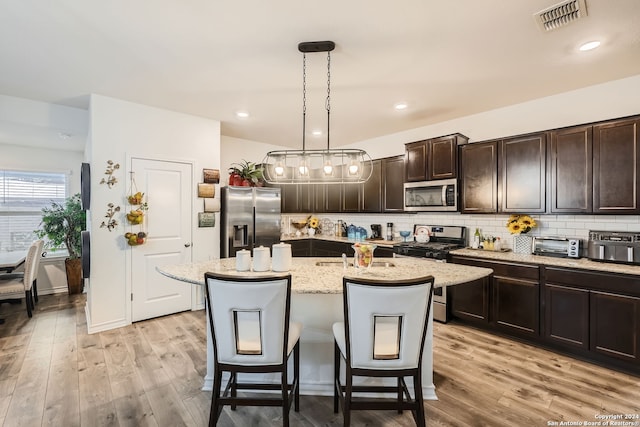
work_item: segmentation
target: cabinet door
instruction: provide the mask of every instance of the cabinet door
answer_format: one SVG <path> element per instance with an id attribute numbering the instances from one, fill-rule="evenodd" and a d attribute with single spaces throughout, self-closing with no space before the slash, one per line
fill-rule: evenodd
<path id="1" fill-rule="evenodd" d="M 545 321 L 544 332 L 545 340 L 566 347 L 588 350 L 589 346 L 589 290 L 546 283 L 544 287 L 544 317 Z"/>
<path id="2" fill-rule="evenodd" d="M 640 119 L 631 119 L 627 120 L 620 120 L 594 126 L 593 135 L 593 213 L 626 213 L 635 214 L 640 213 L 639 171 L 640 155 L 640 146 L 638 140 Z"/>
<path id="3" fill-rule="evenodd" d="M 537 134 L 503 140 L 501 145 L 499 163 L 500 184 L 499 188 L 500 208 L 501 212 L 514 213 L 545 213 L 546 155 L 546 134 Z"/>
<path id="4" fill-rule="evenodd" d="M 463 213 L 493 213 L 497 212 L 497 155 L 498 141 L 483 143 L 478 143 L 466 145 L 461 148 L 461 209 Z"/>
<path id="5" fill-rule="evenodd" d="M 287 242 L 291 245 L 292 256 L 297 257 L 307 257 L 311 256 L 311 239 L 302 239 L 300 240 L 291 240 Z"/>
<path id="6" fill-rule="evenodd" d="M 323 191 L 324 193 L 326 212 L 335 212 L 333 213 L 341 212 L 342 206 L 342 185 L 336 184 L 330 185 L 325 185 Z"/>
<path id="7" fill-rule="evenodd" d="M 403 212 L 404 208 L 404 186 L 405 164 L 403 156 L 397 156 L 383 159 L 382 168 L 382 208 L 383 212 Z"/>
<path id="8" fill-rule="evenodd" d="M 297 185 L 281 185 L 281 209 L 282 213 L 296 213 L 300 212 L 298 201 L 298 190 Z"/>
<path id="9" fill-rule="evenodd" d="M 518 335 L 531 336 L 539 336 L 539 286 L 538 282 L 495 275 L 493 279 L 493 307 L 492 322 L 496 325 L 497 329 L 501 329 Z"/>
<path id="10" fill-rule="evenodd" d="M 372 160 L 372 170 L 370 178 L 363 184 L 363 212 L 378 213 L 382 212 L 382 160 Z"/>
<path id="11" fill-rule="evenodd" d="M 489 300 L 488 296 L 489 278 L 484 278 L 471 282 L 450 287 L 449 289 L 451 306 L 451 314 L 456 317 L 469 320 L 476 322 L 487 323 L 489 319 Z"/>
<path id="12" fill-rule="evenodd" d="M 457 178 L 457 155 L 458 145 L 456 136 L 446 136 L 448 137 L 437 138 L 429 141 L 427 145 L 428 149 L 427 162 L 427 170 L 428 174 L 427 179 L 431 180 L 438 179 Z"/>
<path id="13" fill-rule="evenodd" d="M 361 212 L 362 208 L 362 200 L 363 184 L 342 184 L 342 201 L 341 212 Z"/>
<path id="14" fill-rule="evenodd" d="M 591 351 L 612 357 L 640 364 L 640 298 L 595 291 L 590 292 L 590 347 Z"/>
<path id="15" fill-rule="evenodd" d="M 593 178 L 592 167 L 593 163 L 592 154 L 592 126 L 580 126 L 572 128 L 551 132 L 549 156 L 550 178 L 550 212 L 555 213 L 588 213 L 592 211 Z"/>
<path id="16" fill-rule="evenodd" d="M 420 141 L 405 145 L 406 173 L 406 181 L 408 182 L 423 181 L 427 179 L 427 141 Z"/>

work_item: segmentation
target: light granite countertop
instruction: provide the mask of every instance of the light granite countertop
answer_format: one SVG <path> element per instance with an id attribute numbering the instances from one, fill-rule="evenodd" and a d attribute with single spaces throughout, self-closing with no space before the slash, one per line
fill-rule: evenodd
<path id="1" fill-rule="evenodd" d="M 562 267 L 625 274 L 636 275 L 640 276 L 640 266 L 605 262 L 598 262 L 583 258 L 578 259 L 543 256 L 528 254 L 519 254 L 511 252 L 501 252 L 466 248 L 452 251 L 451 250 L 450 255 L 462 256 L 509 262 L 516 262 L 541 265 Z"/>
<path id="2" fill-rule="evenodd" d="M 292 276 L 292 291 L 298 293 L 333 294 L 342 292 L 342 277 L 364 277 L 382 281 L 391 280 L 407 279 L 430 275 L 434 277 L 435 287 L 444 287 L 468 282 L 488 276 L 492 273 L 491 269 L 437 262 L 415 258 L 379 258 L 374 261 L 384 264 L 390 263 L 394 266 L 373 266 L 368 270 L 359 272 L 351 266 L 344 270 L 341 258 L 311 257 L 293 257 L 292 262 L 292 268 L 289 272 Z M 158 271 L 164 275 L 182 281 L 195 284 L 204 285 L 204 278 L 205 272 L 216 272 L 241 277 L 261 277 L 288 274 L 273 272 L 237 272 L 235 268 L 236 262 L 235 258 L 227 258 L 218 260 L 206 261 L 195 263 L 157 267 Z M 323 266 L 317 265 L 318 262 L 331 264 Z M 350 257 L 349 262 L 354 261 Z"/>

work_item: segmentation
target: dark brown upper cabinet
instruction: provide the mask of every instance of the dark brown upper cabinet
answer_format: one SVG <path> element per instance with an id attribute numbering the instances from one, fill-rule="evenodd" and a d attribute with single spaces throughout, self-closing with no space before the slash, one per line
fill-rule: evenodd
<path id="1" fill-rule="evenodd" d="M 371 168 L 372 166 L 372 172 L 370 177 L 363 185 L 363 212 L 378 213 L 382 211 L 382 192 L 381 192 L 383 176 L 382 171 L 382 160 L 378 159 L 372 161 Z M 368 173 L 367 168 L 364 173 Z"/>
<path id="2" fill-rule="evenodd" d="M 546 133 L 538 133 L 502 140 L 500 147 L 500 154 L 498 162 L 499 168 L 500 184 L 498 188 L 498 196 L 501 201 L 499 211 L 507 213 L 544 213 L 546 208 Z"/>
<path id="3" fill-rule="evenodd" d="M 593 199 L 593 160 L 592 152 L 593 126 L 587 125 L 563 129 L 550 132 L 550 141 L 548 159 L 550 178 L 548 195 L 549 199 L 549 212 L 554 213 L 592 213 Z"/>
<path id="4" fill-rule="evenodd" d="M 404 187 L 405 165 L 405 158 L 401 155 L 382 159 L 381 169 L 382 181 L 381 192 L 382 190 L 382 212 L 388 213 L 397 212 L 403 212 L 404 208 Z"/>
<path id="5" fill-rule="evenodd" d="M 461 177 L 460 187 L 461 195 L 461 211 L 464 213 L 493 213 L 497 212 L 497 165 L 498 147 L 499 141 L 491 141 L 493 142 L 475 143 L 462 146 L 460 163 Z"/>
<path id="6" fill-rule="evenodd" d="M 450 135 L 411 143 L 405 145 L 405 158 L 406 180 L 408 182 L 455 178 L 457 177 L 457 166 L 458 146 L 468 143 L 468 138 L 460 134 L 454 134 Z"/>
<path id="7" fill-rule="evenodd" d="M 640 159 L 639 130 L 640 118 L 636 117 L 629 119 L 622 119 L 596 125 L 593 128 L 593 213 L 619 213 L 636 214 L 640 213 L 640 207 L 639 203 L 640 193 L 639 169 Z"/>

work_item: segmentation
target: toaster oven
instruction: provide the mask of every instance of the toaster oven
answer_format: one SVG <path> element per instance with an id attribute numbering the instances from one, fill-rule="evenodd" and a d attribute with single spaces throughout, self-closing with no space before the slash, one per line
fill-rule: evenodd
<path id="1" fill-rule="evenodd" d="M 556 237 L 534 237 L 533 250 L 533 254 L 538 255 L 559 257 L 572 258 L 580 258 L 580 239 Z"/>

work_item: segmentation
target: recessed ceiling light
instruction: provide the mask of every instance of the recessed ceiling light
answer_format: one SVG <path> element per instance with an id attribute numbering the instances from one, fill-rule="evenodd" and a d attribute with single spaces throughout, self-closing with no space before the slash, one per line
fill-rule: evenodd
<path id="1" fill-rule="evenodd" d="M 399 102 L 394 105 L 394 109 L 399 110 L 403 110 L 407 109 L 408 105 L 406 102 Z"/>
<path id="2" fill-rule="evenodd" d="M 322 130 L 313 130 L 312 133 L 312 135 L 317 136 L 321 136 L 323 134 Z"/>
<path id="3" fill-rule="evenodd" d="M 591 41 L 581 45 L 579 48 L 580 51 L 588 51 L 596 48 L 600 46 L 600 41 Z"/>
<path id="4" fill-rule="evenodd" d="M 249 117 L 249 113 L 244 111 L 239 111 L 235 113 L 237 117 L 242 119 L 247 118 Z"/>

